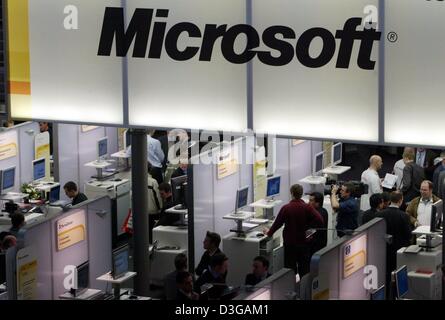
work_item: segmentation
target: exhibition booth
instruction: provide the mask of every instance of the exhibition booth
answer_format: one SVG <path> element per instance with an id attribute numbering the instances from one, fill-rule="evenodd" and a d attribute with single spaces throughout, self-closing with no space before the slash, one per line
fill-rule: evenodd
<path id="1" fill-rule="evenodd" d="M 272 299 L 391 299 L 384 293 L 388 289 L 396 298 L 445 299 L 443 292 L 442 203 L 431 205 L 431 224 L 414 229 L 415 244 L 397 251 L 397 270 L 392 270 L 395 289 L 386 287 L 387 249 L 391 244 L 385 220 L 375 219 L 338 238 L 336 228 L 338 215 L 331 205 L 331 185 L 339 183 L 352 166 L 343 166 L 344 142 L 386 146 L 443 147 L 443 83 L 445 45 L 433 37 L 444 23 L 445 7 L 441 1 L 394 0 L 306 0 L 290 1 L 188 0 L 186 5 L 178 0 L 111 0 L 79 1 L 17 0 L 4 2 L 8 110 L 11 119 L 19 121 L 48 121 L 53 123 L 52 133 L 40 131 L 38 122 L 28 122 L 0 131 L 0 231 L 14 231 L 18 242 L 0 255 L 0 297 L 6 299 L 139 299 L 160 298 L 154 292 L 164 286 L 165 275 L 174 270 L 179 253 L 188 256 L 188 269 L 193 273 L 205 251 L 202 242 L 209 230 L 221 236 L 220 248 L 229 258 L 229 271 L 223 275 L 232 297 L 239 300 Z M 296 184 L 302 185 L 306 203 L 311 192 L 321 192 L 327 215 L 327 246 L 313 254 L 309 273 L 301 278 L 284 266 L 283 229 L 269 237 L 265 235 L 283 206 L 291 201 L 290 188 Z M 179 220 L 152 228 L 153 218 L 148 215 L 149 195 L 156 188 L 149 185 L 147 159 L 154 151 L 147 142 L 148 130 L 156 129 L 166 131 L 181 127 L 199 151 L 188 155 L 186 173 L 170 179 L 170 173 L 180 165 L 172 160 L 164 177 L 171 187 L 171 202 L 163 214 L 177 216 Z M 267 258 L 272 276 L 249 289 L 243 283 L 256 255 Z M 71 180 L 89 200 L 72 206 L 63 186 Z M 15 212 L 23 214 L 26 225 L 15 231 L 10 225 Z M 363 191 L 353 203 L 370 202 Z M 322 230 L 308 229 L 305 240 Z M 211 137 L 229 134 L 230 138 L 216 141 Z M 439 195 L 445 198 L 442 175 Z M 417 121 L 430 114 L 428 121 Z M 134 295 L 125 288 L 134 288 Z"/>

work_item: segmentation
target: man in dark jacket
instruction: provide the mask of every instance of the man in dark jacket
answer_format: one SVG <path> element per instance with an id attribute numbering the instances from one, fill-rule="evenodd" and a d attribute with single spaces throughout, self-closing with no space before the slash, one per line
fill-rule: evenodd
<path id="1" fill-rule="evenodd" d="M 219 299 L 223 294 L 227 287 L 225 280 L 228 268 L 228 258 L 222 253 L 216 254 L 211 257 L 209 266 L 202 274 L 198 279 L 195 284 L 195 291 L 199 294 L 203 293 L 202 298 L 215 299 Z M 202 291 L 202 286 L 207 284 L 213 286 L 204 294 Z"/>
<path id="2" fill-rule="evenodd" d="M 315 192 L 310 195 L 309 202 L 310 205 L 319 212 L 323 219 L 323 224 L 321 228 L 325 230 L 317 230 L 317 231 L 312 242 L 312 249 L 311 255 L 316 252 L 323 248 L 327 245 L 327 238 L 328 218 L 328 214 L 327 210 L 323 208 L 324 196 L 320 192 Z"/>
<path id="3" fill-rule="evenodd" d="M 425 180 L 425 176 L 424 169 L 415 162 L 415 154 L 410 151 L 405 151 L 403 155 L 403 160 L 405 164 L 403 171 L 402 183 L 403 185 L 401 189 L 405 203 L 409 202 L 416 197 L 420 196 L 420 189 L 421 183 Z"/>
<path id="4" fill-rule="evenodd" d="M 403 195 L 397 191 L 391 192 L 391 204 L 388 208 L 377 213 L 376 217 L 385 219 L 387 226 L 387 234 L 391 235 L 392 239 L 391 243 L 387 245 L 387 285 L 389 285 L 391 272 L 395 270 L 397 266 L 396 264 L 397 250 L 403 247 L 410 245 L 411 231 L 409 215 L 399 209 L 403 202 Z"/>
<path id="5" fill-rule="evenodd" d="M 193 290 L 193 278 L 191 274 L 189 272 L 185 271 L 181 271 L 177 273 L 176 278 L 177 291 L 175 300 L 180 301 L 188 301 L 197 300 L 199 299 L 199 295 L 195 292 Z"/>
<path id="6" fill-rule="evenodd" d="M 322 228 L 323 224 L 323 218 L 314 208 L 307 204 L 301 199 L 303 192 L 303 187 L 298 184 L 292 186 L 290 190 L 292 199 L 288 204 L 282 207 L 270 230 L 265 229 L 264 232 L 267 236 L 272 237 L 274 233 L 284 225 L 283 235 L 284 253 L 285 267 L 292 269 L 302 278 L 305 274 L 309 272 L 310 262 L 310 248 L 306 234 L 306 230 L 313 228 Z"/>
<path id="7" fill-rule="evenodd" d="M 384 202 L 382 195 L 383 194 L 377 193 L 371 196 L 369 200 L 371 208 L 363 213 L 362 220 L 362 224 L 364 224 L 370 221 L 375 218 L 377 213 L 382 210 L 383 210 Z"/>
<path id="8" fill-rule="evenodd" d="M 245 285 L 254 286 L 256 285 L 267 278 L 271 276 L 272 275 L 268 272 L 269 266 L 269 262 L 265 257 L 261 256 L 256 256 L 253 262 L 252 271 L 252 273 L 246 275 L 245 281 Z"/>
<path id="9" fill-rule="evenodd" d="M 222 253 L 219 247 L 221 240 L 221 236 L 217 233 L 207 231 L 206 236 L 203 242 L 203 247 L 205 251 L 201 258 L 201 259 L 195 271 L 197 276 L 201 276 L 204 271 L 207 270 L 210 264 L 211 257 L 216 254 L 220 254 Z"/>

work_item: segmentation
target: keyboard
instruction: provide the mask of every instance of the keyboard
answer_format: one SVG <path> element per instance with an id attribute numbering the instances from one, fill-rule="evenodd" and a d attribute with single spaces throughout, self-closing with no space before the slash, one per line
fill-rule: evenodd
<path id="1" fill-rule="evenodd" d="M 41 217 L 44 216 L 40 213 L 27 213 L 29 214 L 25 214 L 25 221 L 28 222 L 36 220 Z"/>
<path id="2" fill-rule="evenodd" d="M 114 294 L 110 293 L 104 293 L 103 292 L 99 293 L 99 294 L 92 297 L 93 300 L 113 300 L 114 298 Z"/>

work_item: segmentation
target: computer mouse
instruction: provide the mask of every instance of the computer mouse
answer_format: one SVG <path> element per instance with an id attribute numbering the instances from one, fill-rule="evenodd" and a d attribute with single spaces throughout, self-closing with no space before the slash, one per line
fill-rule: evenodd
<path id="1" fill-rule="evenodd" d="M 130 295 L 129 298 L 131 300 L 136 300 L 139 298 L 135 295 Z"/>
<path id="2" fill-rule="evenodd" d="M 263 237 L 264 235 L 264 233 L 257 233 L 256 236 L 259 237 Z"/>

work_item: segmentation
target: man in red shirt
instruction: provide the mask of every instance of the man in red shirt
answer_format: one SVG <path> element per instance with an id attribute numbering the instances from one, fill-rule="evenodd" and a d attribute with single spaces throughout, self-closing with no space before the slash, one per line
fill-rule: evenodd
<path id="1" fill-rule="evenodd" d="M 313 207 L 305 203 L 301 198 L 303 194 L 303 186 L 296 184 L 290 188 L 292 199 L 289 204 L 282 207 L 270 230 L 264 230 L 265 234 L 270 237 L 284 224 L 283 234 L 285 267 L 292 269 L 299 273 L 300 278 L 309 272 L 310 264 L 310 247 L 309 240 L 306 239 L 306 230 L 313 228 L 322 228 L 323 224 L 323 218 Z"/>

